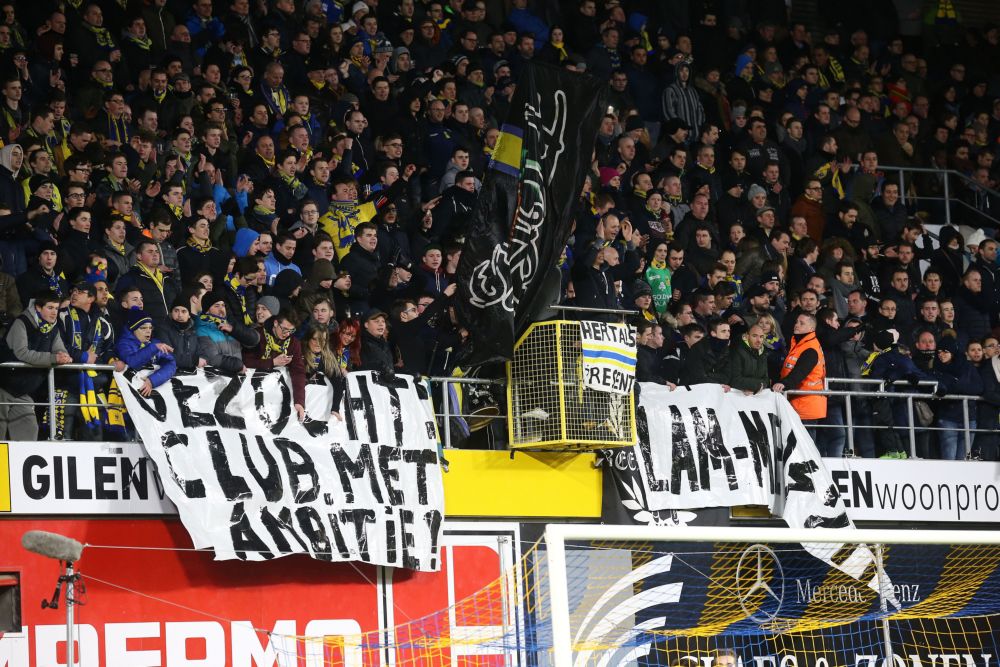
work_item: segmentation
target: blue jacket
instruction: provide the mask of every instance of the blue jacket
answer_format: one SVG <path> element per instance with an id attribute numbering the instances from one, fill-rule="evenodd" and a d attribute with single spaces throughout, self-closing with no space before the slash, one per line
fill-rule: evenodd
<path id="1" fill-rule="evenodd" d="M 918 368 L 910 357 L 900 353 L 897 347 L 893 346 L 876 357 L 872 362 L 870 372 L 863 376 L 880 379 L 890 382 L 894 382 L 903 379 L 930 380 L 936 379 Z"/>
<path id="2" fill-rule="evenodd" d="M 273 251 L 264 259 L 264 264 L 268 285 L 272 285 L 277 274 L 284 270 L 291 270 L 297 273 L 301 276 L 303 271 L 293 262 L 283 263 L 276 258 Z"/>
<path id="3" fill-rule="evenodd" d="M 507 17 L 507 21 L 517 28 L 517 33 L 534 33 L 536 44 L 541 45 L 548 41 L 549 35 L 549 27 L 543 20 L 534 15 L 526 9 L 520 9 L 514 8 Z"/>
<path id="4" fill-rule="evenodd" d="M 119 358 L 135 371 L 155 364 L 157 367 L 149 377 L 152 386 L 156 387 L 168 381 L 176 373 L 176 363 L 172 354 L 159 351 L 156 345 L 159 341 L 151 339 L 149 343 L 143 346 L 130 330 L 125 330 L 116 345 L 116 352 Z"/>
<path id="5" fill-rule="evenodd" d="M 193 12 L 189 16 L 185 24 L 188 28 L 195 51 L 198 56 L 204 56 L 208 49 L 212 44 L 221 40 L 225 33 L 225 27 L 221 20 L 213 16 L 207 20 L 203 20 Z"/>

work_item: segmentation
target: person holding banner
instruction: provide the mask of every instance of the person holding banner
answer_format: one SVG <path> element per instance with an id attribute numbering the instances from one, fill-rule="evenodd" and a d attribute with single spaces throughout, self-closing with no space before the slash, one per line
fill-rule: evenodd
<path id="1" fill-rule="evenodd" d="M 753 324 L 737 343 L 732 345 L 725 369 L 726 373 L 725 383 L 734 389 L 740 390 L 749 396 L 768 386 L 767 356 L 764 341 L 766 335 L 765 328 L 759 324 Z"/>
<path id="2" fill-rule="evenodd" d="M 243 349 L 243 361 L 246 367 L 263 371 L 270 371 L 287 367 L 291 383 L 293 403 L 300 422 L 305 419 L 305 368 L 300 343 L 293 335 L 299 323 L 299 318 L 295 311 L 283 307 L 279 313 L 267 321 L 260 329 L 260 338 L 257 346 Z"/>
<path id="3" fill-rule="evenodd" d="M 728 392 L 729 387 L 725 382 L 727 375 L 726 367 L 729 363 L 729 347 L 731 332 L 730 324 L 724 320 L 714 318 L 708 322 L 709 336 L 699 341 L 692 346 L 682 363 L 679 384 L 686 386 L 705 383 L 722 384 Z"/>
<path id="4" fill-rule="evenodd" d="M 117 342 L 116 351 L 121 360 L 130 368 L 137 371 L 151 368 L 152 372 L 145 377 L 139 392 L 143 397 L 149 397 L 153 389 L 167 382 L 176 373 L 176 363 L 172 355 L 172 347 L 153 338 L 153 319 L 144 311 L 135 307 L 128 313 L 127 324 L 128 328 Z"/>
<path id="5" fill-rule="evenodd" d="M 333 418 L 339 421 L 343 418 L 337 410 L 342 401 L 346 382 L 346 374 L 341 368 L 330 344 L 330 330 L 325 326 L 313 324 L 305 331 L 302 341 L 304 348 L 304 365 L 308 384 L 331 385 L 332 402 L 324 414 L 320 414 L 316 418 L 325 419 Z"/>
<path id="6" fill-rule="evenodd" d="M 257 345 L 259 338 L 257 331 L 246 326 L 234 319 L 227 318 L 226 294 L 221 291 L 206 292 L 202 297 L 202 311 L 195 322 L 199 344 L 199 352 L 208 365 L 230 374 L 245 372 L 246 368 L 243 359 L 243 350 Z"/>

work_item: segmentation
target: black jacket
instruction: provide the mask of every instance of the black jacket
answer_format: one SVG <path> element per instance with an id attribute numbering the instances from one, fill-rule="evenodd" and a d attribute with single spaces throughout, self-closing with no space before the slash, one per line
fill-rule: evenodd
<path id="1" fill-rule="evenodd" d="M 392 374 L 395 370 L 395 355 L 392 345 L 386 340 L 382 338 L 377 338 L 369 333 L 366 329 L 362 328 L 361 333 L 361 361 L 359 369 Z"/>
<path id="2" fill-rule="evenodd" d="M 427 326 L 428 322 L 445 309 L 447 298 L 442 295 L 437 294 L 434 302 L 428 306 L 420 316 L 407 322 L 397 320 L 393 322 L 390 339 L 398 351 L 403 364 L 398 372 L 415 376 L 427 374 L 431 355 L 435 341 L 434 330 Z"/>
<path id="3" fill-rule="evenodd" d="M 36 264 L 16 278 L 16 284 L 21 301 L 26 304 L 42 291 L 47 289 L 58 292 L 59 296 L 64 299 L 68 299 L 70 294 L 68 281 L 61 273 L 58 263 L 55 268 L 54 282 L 58 286 L 58 290 L 52 290 L 53 280 L 42 271 L 41 267 Z"/>
<path id="4" fill-rule="evenodd" d="M 729 360 L 729 349 L 727 341 L 707 336 L 693 346 L 689 351 L 682 364 L 679 384 L 690 385 L 705 383 L 725 383 L 728 377 L 727 367 Z"/>
<path id="5" fill-rule="evenodd" d="M 636 373 L 635 379 L 639 382 L 651 382 L 659 384 L 666 384 L 666 378 L 662 366 L 661 351 L 657 349 L 644 345 L 638 345 L 637 350 Z"/>
<path id="6" fill-rule="evenodd" d="M 351 286 L 348 293 L 352 312 L 357 315 L 366 313 L 369 308 L 370 297 L 375 289 L 379 271 L 382 266 L 381 256 L 377 248 L 374 252 L 370 252 L 361 247 L 358 243 L 354 243 L 349 251 L 340 262 L 340 269 L 348 272 L 351 278 Z"/>
<path id="7" fill-rule="evenodd" d="M 178 249 L 177 254 L 180 272 L 184 280 L 191 280 L 198 272 L 207 271 L 212 275 L 214 284 L 219 284 L 226 273 L 229 258 L 218 248 L 212 247 L 206 252 L 202 252 L 188 245 L 184 245 Z"/>
<path id="8" fill-rule="evenodd" d="M 176 362 L 178 371 L 189 371 L 197 369 L 200 356 L 199 350 L 199 340 L 193 320 L 189 320 L 186 324 L 182 325 L 171 319 L 156 328 L 156 337 L 173 348 L 173 355 Z"/>
<path id="9" fill-rule="evenodd" d="M 990 313 L 992 305 L 984 292 L 974 293 L 963 285 L 958 290 L 954 298 L 954 302 L 956 313 L 956 324 L 959 331 L 965 334 L 971 339 L 982 339 L 990 334 Z"/>
<path id="10" fill-rule="evenodd" d="M 119 279 L 117 287 L 119 290 L 125 287 L 137 286 L 143 296 L 143 308 L 153 321 L 155 325 L 163 325 L 167 320 L 169 315 L 170 307 L 177 295 L 174 285 L 171 280 L 164 280 L 162 291 L 148 275 L 135 266 Z"/>

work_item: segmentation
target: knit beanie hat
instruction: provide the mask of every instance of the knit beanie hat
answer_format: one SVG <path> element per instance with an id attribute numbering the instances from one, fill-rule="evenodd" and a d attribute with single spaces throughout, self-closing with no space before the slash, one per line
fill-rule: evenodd
<path id="1" fill-rule="evenodd" d="M 135 307 L 130 309 L 127 315 L 127 324 L 130 331 L 134 332 L 143 325 L 148 324 L 152 325 L 152 320 L 146 312 L 139 308 Z"/>

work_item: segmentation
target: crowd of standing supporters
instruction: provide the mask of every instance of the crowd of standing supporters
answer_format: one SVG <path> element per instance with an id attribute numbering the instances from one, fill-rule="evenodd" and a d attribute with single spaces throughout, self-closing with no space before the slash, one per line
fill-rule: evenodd
<path id="1" fill-rule="evenodd" d="M 3 359 L 42 365 L 86 361 L 155 368 L 144 393 L 176 372 L 207 366 L 223 373 L 288 365 L 300 415 L 305 383 L 359 369 L 438 375 L 460 363 L 468 334 L 454 316 L 455 274 L 479 189 L 519 77 L 532 60 L 602 78 L 610 86 L 610 101 L 593 146 L 575 147 L 592 166 L 574 212 L 573 232 L 560 263 L 568 305 L 640 309 L 640 379 L 685 384 L 717 381 L 739 390 L 814 388 L 826 376 L 937 382 L 938 392 L 982 395 L 972 411 L 980 429 L 995 429 L 1000 411 L 1000 365 L 994 332 L 1000 313 L 994 159 L 1000 127 L 1000 30 L 994 25 L 966 25 L 950 0 L 821 3 L 820 25 L 791 21 L 785 1 L 403 0 L 118 0 L 67 2 L 0 2 L 0 316 L 4 330 Z M 45 392 L 44 376 L 4 371 L 0 378 L 0 424 L 11 438 L 33 438 L 38 425 L 29 403 Z M 809 425 L 843 423 L 843 405 L 802 395 L 794 403 Z M 961 458 L 965 443 L 945 432 L 920 444 L 923 457 Z M 900 449 L 889 428 L 858 443 L 861 455 L 896 455 Z M 963 418 L 950 402 L 928 399 L 929 422 L 950 429 Z M 866 418 L 883 425 L 906 426 L 895 402 L 875 403 Z M 818 429 L 821 446 L 834 456 L 844 448 L 842 429 Z M 998 449 L 986 433 L 976 451 L 991 459 Z M 900 174 L 888 167 L 951 169 Z M 67 408 L 69 435 L 81 424 Z"/>

